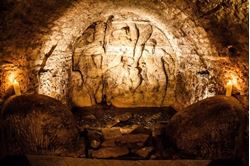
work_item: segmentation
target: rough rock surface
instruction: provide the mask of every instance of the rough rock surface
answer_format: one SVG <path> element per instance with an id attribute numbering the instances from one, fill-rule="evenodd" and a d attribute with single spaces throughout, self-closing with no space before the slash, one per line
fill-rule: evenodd
<path id="1" fill-rule="evenodd" d="M 79 135 L 74 118 L 68 107 L 64 105 L 59 101 L 55 99 L 42 95 L 24 95 L 20 96 L 15 96 L 8 99 L 2 111 L 1 126 L 1 148 L 2 153 L 11 154 L 48 154 L 63 155 L 67 154 L 69 156 L 73 151 L 77 154 L 77 145 L 80 145 L 79 140 Z"/>
<path id="2" fill-rule="evenodd" d="M 232 97 L 221 96 L 211 97 L 199 102 L 192 105 L 179 112 L 172 117 L 167 128 L 166 133 L 171 142 L 172 142 L 176 145 L 177 149 L 181 150 L 184 154 L 194 156 L 198 158 L 207 159 L 229 159 L 247 157 L 241 154 L 247 155 L 246 145 L 248 139 L 243 137 L 247 129 L 247 114 L 240 103 L 236 99 Z"/>
<path id="3" fill-rule="evenodd" d="M 14 73 L 18 82 L 20 83 L 22 92 L 38 92 L 58 99 L 69 104 L 73 103 L 79 106 L 89 106 L 106 100 L 110 104 L 118 106 L 151 106 L 174 105 L 180 108 L 210 96 L 224 94 L 226 81 L 234 76 L 238 82 L 234 92 L 239 92 L 247 98 L 248 92 L 248 0 L 213 0 L 209 1 L 193 0 L 154 0 L 135 1 L 122 0 L 118 1 L 110 0 L 27 0 L 20 1 L 8 0 L 0 2 L 1 9 L 0 32 L 0 102 L 10 95 L 9 91 L 12 87 L 8 80 L 9 74 Z M 244 102 L 248 105 L 248 99 Z"/>
<path id="4" fill-rule="evenodd" d="M 107 21 L 98 21 L 91 24 L 76 41 L 73 45 L 73 69 L 72 82 L 73 91 L 72 95 L 73 103 L 78 106 L 89 106 L 104 102 L 103 101 L 106 95 L 106 102 L 118 107 L 139 106 L 159 106 L 165 104 L 165 98 L 172 98 L 166 95 L 168 88 L 173 92 L 173 85 L 175 81 L 174 75 L 176 67 L 175 64 L 176 56 L 168 40 L 163 32 L 159 28 L 154 26 L 149 21 L 138 18 L 134 15 L 130 14 L 124 15 L 117 15 L 108 17 Z"/>
<path id="5" fill-rule="evenodd" d="M 132 160 L 147 159 L 176 159 L 175 154 L 171 152 L 168 148 L 164 149 L 162 143 L 164 132 L 169 120 L 177 112 L 171 108 L 151 108 L 147 107 L 143 108 L 104 108 L 102 111 L 100 107 L 92 108 L 82 108 L 74 110 L 74 114 L 77 120 L 78 127 L 81 131 L 81 135 L 85 138 L 86 147 L 85 151 L 88 157 L 93 158 L 115 158 Z M 109 125 L 114 123 L 114 119 L 116 119 L 115 125 Z M 93 116 L 94 118 L 88 119 Z"/>

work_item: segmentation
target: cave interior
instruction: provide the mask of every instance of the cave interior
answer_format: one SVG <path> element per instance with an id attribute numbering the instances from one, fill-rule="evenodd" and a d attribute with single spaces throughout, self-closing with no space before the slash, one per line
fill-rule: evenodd
<path id="1" fill-rule="evenodd" d="M 248 115 L 249 105 L 249 51 L 249 33 L 248 24 L 249 12 L 247 0 L 177 0 L 118 0 L 5 0 L 0 2 L 0 107 L 1 111 L 0 122 L 0 165 L 37 165 L 37 161 L 42 165 L 77 165 L 81 164 L 106 165 L 112 163 L 116 165 L 181 165 L 208 166 L 228 164 L 246 166 L 249 162 L 249 133 L 248 129 L 249 119 Z M 101 160 L 85 160 L 87 159 L 103 159 Z"/>

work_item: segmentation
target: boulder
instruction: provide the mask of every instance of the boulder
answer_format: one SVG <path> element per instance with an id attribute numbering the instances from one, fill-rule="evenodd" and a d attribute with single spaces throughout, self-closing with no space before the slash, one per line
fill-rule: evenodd
<path id="1" fill-rule="evenodd" d="M 2 138 L 1 141 L 1 145 L 6 146 L 0 149 L 6 149 L 3 153 L 12 154 L 60 154 L 60 155 L 74 151 L 78 151 L 74 149 L 76 144 L 79 140 L 78 135 L 79 135 L 73 115 L 68 107 L 57 100 L 47 96 L 35 94 L 36 95 L 28 95 L 14 96 L 10 98 L 6 101 L 4 106 L 2 110 L 1 119 L 2 123 L 1 134 Z"/>
<path id="2" fill-rule="evenodd" d="M 195 156 L 196 158 L 209 159 L 231 159 L 240 157 L 243 150 L 244 144 L 247 145 L 248 141 L 244 142 L 244 138 L 243 136 L 246 130 L 247 124 L 247 112 L 236 99 L 232 97 L 220 96 L 215 96 L 201 101 L 187 107 L 173 116 L 168 125 L 166 131 L 167 138 L 184 154 Z"/>

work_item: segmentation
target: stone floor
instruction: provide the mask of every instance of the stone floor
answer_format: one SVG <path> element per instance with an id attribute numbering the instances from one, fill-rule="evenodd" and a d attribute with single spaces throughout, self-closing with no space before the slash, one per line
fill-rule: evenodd
<path id="1" fill-rule="evenodd" d="M 90 159 L 84 159 L 78 158 L 62 157 L 42 156 L 27 156 L 29 162 L 31 166 L 82 166 L 80 165 L 87 166 L 111 166 L 109 165 L 116 166 L 166 166 L 208 166 L 211 161 L 207 160 L 133 160 L 110 160 Z"/>
<path id="2" fill-rule="evenodd" d="M 62 157 L 55 156 L 35 155 L 27 155 L 25 156 L 11 156 L 5 157 L 0 159 L 0 165 L 3 166 L 82 166 L 111 166 L 109 165 L 116 166 L 243 166 L 243 165 L 240 161 L 234 160 L 122 160 L 100 159 L 88 159 L 84 158 Z"/>

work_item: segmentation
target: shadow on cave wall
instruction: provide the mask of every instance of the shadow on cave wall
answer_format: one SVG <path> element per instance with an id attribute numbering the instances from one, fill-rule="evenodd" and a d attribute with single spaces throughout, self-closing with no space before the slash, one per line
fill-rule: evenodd
<path id="1" fill-rule="evenodd" d="M 248 55 L 248 38 L 249 34 L 248 21 L 249 20 L 248 13 L 248 1 L 244 0 L 239 2 L 237 1 L 230 1 L 226 0 L 218 1 L 203 1 L 197 0 L 195 4 L 195 12 L 199 19 L 204 20 L 209 20 L 207 24 L 203 27 L 209 32 L 209 30 L 212 34 L 213 39 L 210 41 L 214 41 L 216 47 L 219 54 L 224 55 L 228 55 L 233 58 L 236 58 L 243 55 L 245 60 Z M 221 48 L 225 48 L 224 50 Z"/>
<path id="2" fill-rule="evenodd" d="M 50 22 L 51 24 L 54 20 L 58 19 L 65 10 L 71 6 L 73 1 L 67 0 L 52 0 L 48 1 L 42 0 L 26 0 L 22 1 L 8 0 L 5 1 L 0 1 L 0 13 L 1 17 L 0 22 L 0 31 L 1 35 L 0 37 L 0 41 L 4 41 L 6 40 L 10 41 L 15 42 L 17 46 L 21 47 L 25 45 L 25 41 L 30 41 L 31 37 L 33 42 L 37 38 L 42 36 L 35 36 L 40 33 L 41 28 L 48 28 Z M 4 44 L 10 44 L 9 42 Z"/>

